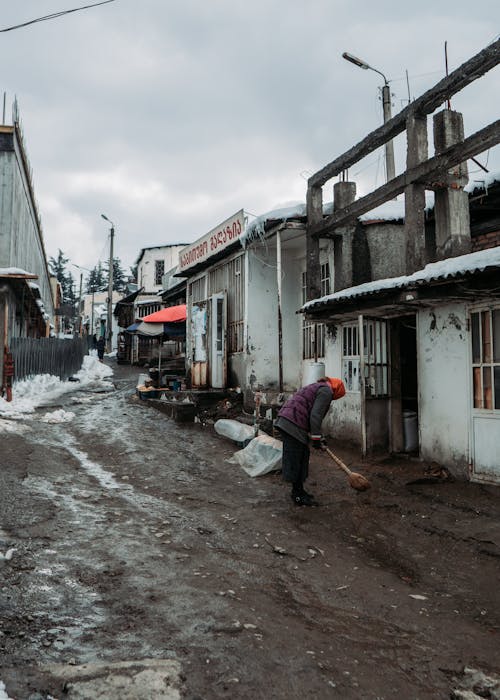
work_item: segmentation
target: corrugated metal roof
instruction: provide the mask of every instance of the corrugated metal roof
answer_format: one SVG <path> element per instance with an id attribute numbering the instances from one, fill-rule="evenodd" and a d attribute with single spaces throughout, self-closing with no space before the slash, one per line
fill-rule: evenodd
<path id="1" fill-rule="evenodd" d="M 331 304 L 337 301 L 375 294 L 386 290 L 403 288 L 429 284 L 436 281 L 461 277 L 466 275 L 480 272 L 488 268 L 496 267 L 500 268 L 500 246 L 428 264 L 425 268 L 410 275 L 378 280 L 342 290 L 308 302 L 300 310 L 307 311 L 320 306 Z"/>

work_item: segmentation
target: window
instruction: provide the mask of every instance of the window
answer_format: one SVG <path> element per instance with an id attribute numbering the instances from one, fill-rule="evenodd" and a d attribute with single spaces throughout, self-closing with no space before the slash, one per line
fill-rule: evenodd
<path id="1" fill-rule="evenodd" d="M 206 300 L 206 277 L 204 276 L 200 278 L 195 280 L 189 284 L 189 292 L 190 302 L 194 303 Z"/>
<path id="2" fill-rule="evenodd" d="M 325 354 L 325 325 L 322 323 L 315 323 L 304 318 L 302 334 L 303 336 L 303 359 L 308 359 L 323 358 Z M 325 263 L 321 265 L 321 295 L 324 296 L 330 294 L 330 279 L 329 264 Z M 302 272 L 302 303 L 306 303 L 307 299 L 306 272 Z"/>
<path id="3" fill-rule="evenodd" d="M 244 277 L 243 256 L 240 256 L 227 263 L 227 274 L 228 278 L 227 293 L 228 317 L 228 352 L 231 353 L 243 351 L 244 312 Z"/>
<path id="4" fill-rule="evenodd" d="M 389 392 L 388 388 L 387 329 L 385 321 L 368 320 L 363 322 L 363 333 L 364 337 L 363 350 L 365 369 L 365 387 L 367 396 L 376 397 L 387 396 Z M 348 391 L 360 391 L 360 357 L 359 334 L 359 324 L 355 323 L 343 326 L 342 333 L 342 351 L 343 355 L 342 378 Z"/>
<path id="5" fill-rule="evenodd" d="M 473 384 L 474 393 L 473 398 L 474 409 L 500 410 L 500 308 L 471 313 Z"/>
<path id="6" fill-rule="evenodd" d="M 244 336 L 244 256 L 241 255 L 216 268 L 209 273 L 209 296 L 218 292 L 226 291 L 227 295 L 227 353 L 234 353 L 243 351 Z"/>
<path id="7" fill-rule="evenodd" d="M 165 261 L 163 260 L 155 260 L 155 285 L 161 285 L 162 283 L 162 278 L 164 274 L 165 270 Z"/>

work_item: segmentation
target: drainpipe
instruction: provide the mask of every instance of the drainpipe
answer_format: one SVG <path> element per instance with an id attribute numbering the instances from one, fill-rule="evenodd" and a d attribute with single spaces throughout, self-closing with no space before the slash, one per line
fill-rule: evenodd
<path id="1" fill-rule="evenodd" d="M 361 403 L 360 410 L 361 434 L 361 444 L 363 457 L 366 456 L 367 448 L 366 419 L 366 398 L 365 375 L 364 337 L 363 315 L 361 313 L 358 317 L 358 332 L 359 346 L 360 364 L 359 371 L 360 393 L 360 399 Z"/>
<path id="2" fill-rule="evenodd" d="M 282 261 L 281 238 L 281 231 L 278 229 L 276 236 L 277 266 L 277 282 L 278 304 L 278 361 L 279 383 L 279 390 L 281 394 L 283 391 L 283 351 L 282 328 L 282 312 L 281 308 L 282 290 Z"/>

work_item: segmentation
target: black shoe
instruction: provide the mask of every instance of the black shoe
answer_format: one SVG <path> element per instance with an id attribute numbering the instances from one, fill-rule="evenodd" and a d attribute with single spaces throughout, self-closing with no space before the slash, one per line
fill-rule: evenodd
<path id="1" fill-rule="evenodd" d="M 290 495 L 296 506 L 316 506 L 320 504 L 314 499 L 314 497 L 304 492 L 300 493 L 293 493 Z"/>

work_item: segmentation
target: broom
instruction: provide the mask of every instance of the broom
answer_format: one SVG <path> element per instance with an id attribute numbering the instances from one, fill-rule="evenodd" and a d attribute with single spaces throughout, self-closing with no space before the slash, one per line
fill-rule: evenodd
<path id="1" fill-rule="evenodd" d="M 358 473 L 352 471 L 346 466 L 342 460 L 335 455 L 329 448 L 325 446 L 324 449 L 335 463 L 345 472 L 348 476 L 349 483 L 352 488 L 358 491 L 364 491 L 370 488 L 371 484 L 364 476 Z"/>

